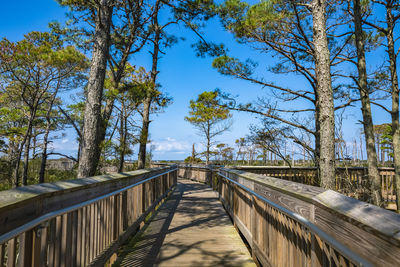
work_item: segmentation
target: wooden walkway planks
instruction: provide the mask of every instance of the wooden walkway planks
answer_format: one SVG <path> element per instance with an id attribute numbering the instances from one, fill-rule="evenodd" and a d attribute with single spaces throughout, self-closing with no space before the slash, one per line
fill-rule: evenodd
<path id="1" fill-rule="evenodd" d="M 256 266 L 253 261 L 245 245 L 238 234 L 214 192 L 205 185 L 187 180 L 179 180 L 178 187 L 167 202 L 163 205 L 138 238 L 132 241 L 130 245 L 125 246 L 115 265 L 120 266 Z"/>

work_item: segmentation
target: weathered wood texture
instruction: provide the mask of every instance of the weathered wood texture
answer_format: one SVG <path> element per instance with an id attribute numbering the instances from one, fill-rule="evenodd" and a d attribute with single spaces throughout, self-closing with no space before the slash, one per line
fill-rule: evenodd
<path id="1" fill-rule="evenodd" d="M 125 246 L 116 262 L 117 266 L 174 266 L 255 266 L 251 256 L 218 199 L 217 194 L 205 185 L 187 180 L 179 180 L 177 188 L 168 200 L 159 209 L 141 235 Z"/>
<path id="2" fill-rule="evenodd" d="M 325 190 L 321 188 L 232 169 L 220 169 L 221 174 L 252 190 L 255 194 L 250 193 L 222 176 L 218 177 L 220 198 L 238 228 L 243 234 L 252 248 L 253 253 L 264 266 L 356 266 L 359 262 L 353 262 L 333 246 L 332 239 L 336 240 L 346 251 L 350 251 L 377 266 L 400 266 L 400 215 L 394 213 L 345 196 L 331 190 Z M 288 215 L 262 199 L 263 197 L 285 209 L 300 215 L 329 236 L 329 241 L 325 239 L 301 221 Z"/>
<path id="3" fill-rule="evenodd" d="M 317 168 L 313 167 L 292 167 L 292 168 L 281 166 L 283 167 L 267 166 L 238 166 L 233 169 L 242 170 L 248 172 L 255 173 L 263 175 L 287 180 L 304 184 L 318 186 L 319 182 L 317 178 Z M 336 190 L 341 193 L 356 198 L 362 198 L 366 187 L 368 175 L 368 168 L 360 167 L 355 167 L 343 168 L 336 168 Z M 382 199 L 386 202 L 395 202 L 396 198 L 394 188 L 394 168 L 383 167 L 378 168 L 381 179 L 381 191 Z"/>
<path id="4" fill-rule="evenodd" d="M 136 232 L 146 217 L 177 183 L 177 171 L 175 166 L 142 170 L 131 172 L 93 177 L 48 184 L 36 185 L 0 192 L 0 240 L 5 241 L 0 243 L 0 267 L 9 266 L 100 266 L 105 264 L 118 248 L 132 233 Z M 140 185 L 128 187 L 147 180 Z"/>
<path id="5" fill-rule="evenodd" d="M 204 166 L 183 165 L 179 165 L 178 176 L 187 179 L 189 179 L 207 184 L 211 184 L 212 174 L 212 168 Z"/>

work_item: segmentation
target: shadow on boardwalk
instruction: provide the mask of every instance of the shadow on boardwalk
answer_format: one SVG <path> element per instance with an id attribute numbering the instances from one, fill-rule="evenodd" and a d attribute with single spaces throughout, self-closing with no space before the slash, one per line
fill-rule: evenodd
<path id="1" fill-rule="evenodd" d="M 140 236 L 124 247 L 115 265 L 120 266 L 255 266 L 249 253 L 217 198 L 215 193 L 207 186 L 186 180 L 180 180 L 177 188 L 170 198 L 159 210 L 149 223 Z"/>

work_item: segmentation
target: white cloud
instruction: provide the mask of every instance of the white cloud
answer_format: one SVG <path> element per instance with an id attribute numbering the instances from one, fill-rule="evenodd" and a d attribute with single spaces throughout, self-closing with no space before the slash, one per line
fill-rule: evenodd
<path id="1" fill-rule="evenodd" d="M 170 137 L 166 137 L 165 139 L 153 141 L 150 145 L 155 147 L 154 152 L 162 153 L 171 152 L 182 154 L 184 154 L 190 152 L 192 144 L 186 141 L 180 141 Z"/>
<path id="2" fill-rule="evenodd" d="M 72 141 L 68 139 L 63 139 L 61 140 L 55 140 L 51 143 L 49 148 L 53 149 L 57 152 L 63 153 L 77 151 L 79 146 L 77 141 L 76 140 Z"/>

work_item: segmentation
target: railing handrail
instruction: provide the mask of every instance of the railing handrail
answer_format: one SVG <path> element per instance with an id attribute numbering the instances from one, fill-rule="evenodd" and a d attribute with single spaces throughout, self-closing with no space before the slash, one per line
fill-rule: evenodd
<path id="1" fill-rule="evenodd" d="M 199 165 L 183 164 L 178 164 L 179 167 L 187 168 L 200 169 L 212 170 L 212 165 Z"/>
<path id="2" fill-rule="evenodd" d="M 342 244 L 334 238 L 322 230 L 314 224 L 299 214 L 291 211 L 271 201 L 263 196 L 259 194 L 247 187 L 235 181 L 224 175 L 219 171 L 218 175 L 226 179 L 235 184 L 249 193 L 255 196 L 266 203 L 271 206 L 290 217 L 309 229 L 316 234 L 342 254 L 355 263 L 359 264 L 361 266 L 374 266 L 374 265 L 354 252 L 350 249 Z"/>
<path id="3" fill-rule="evenodd" d="M 71 206 L 57 210 L 49 212 L 36 218 L 31 221 L 20 226 L 0 236 L 0 244 L 17 236 L 29 230 L 30 230 L 44 222 L 63 214 L 73 211 L 96 202 L 103 199 L 119 194 L 141 184 L 145 183 L 158 177 L 177 170 L 177 167 L 176 167 L 164 172 L 157 174 L 145 179 L 138 182 L 130 185 L 111 192 L 94 198 Z"/>
<path id="4" fill-rule="evenodd" d="M 257 166 L 237 165 L 238 166 L 232 165 L 234 166 L 225 166 L 227 167 L 235 169 L 261 169 L 259 170 L 266 169 L 286 169 L 303 170 L 317 170 L 317 166 Z M 348 167 L 336 167 L 337 170 L 342 170 L 346 169 L 353 170 L 367 170 L 368 168 L 369 167 L 359 166 L 352 166 Z M 389 170 L 394 171 L 394 167 L 378 167 L 379 170 Z"/>

